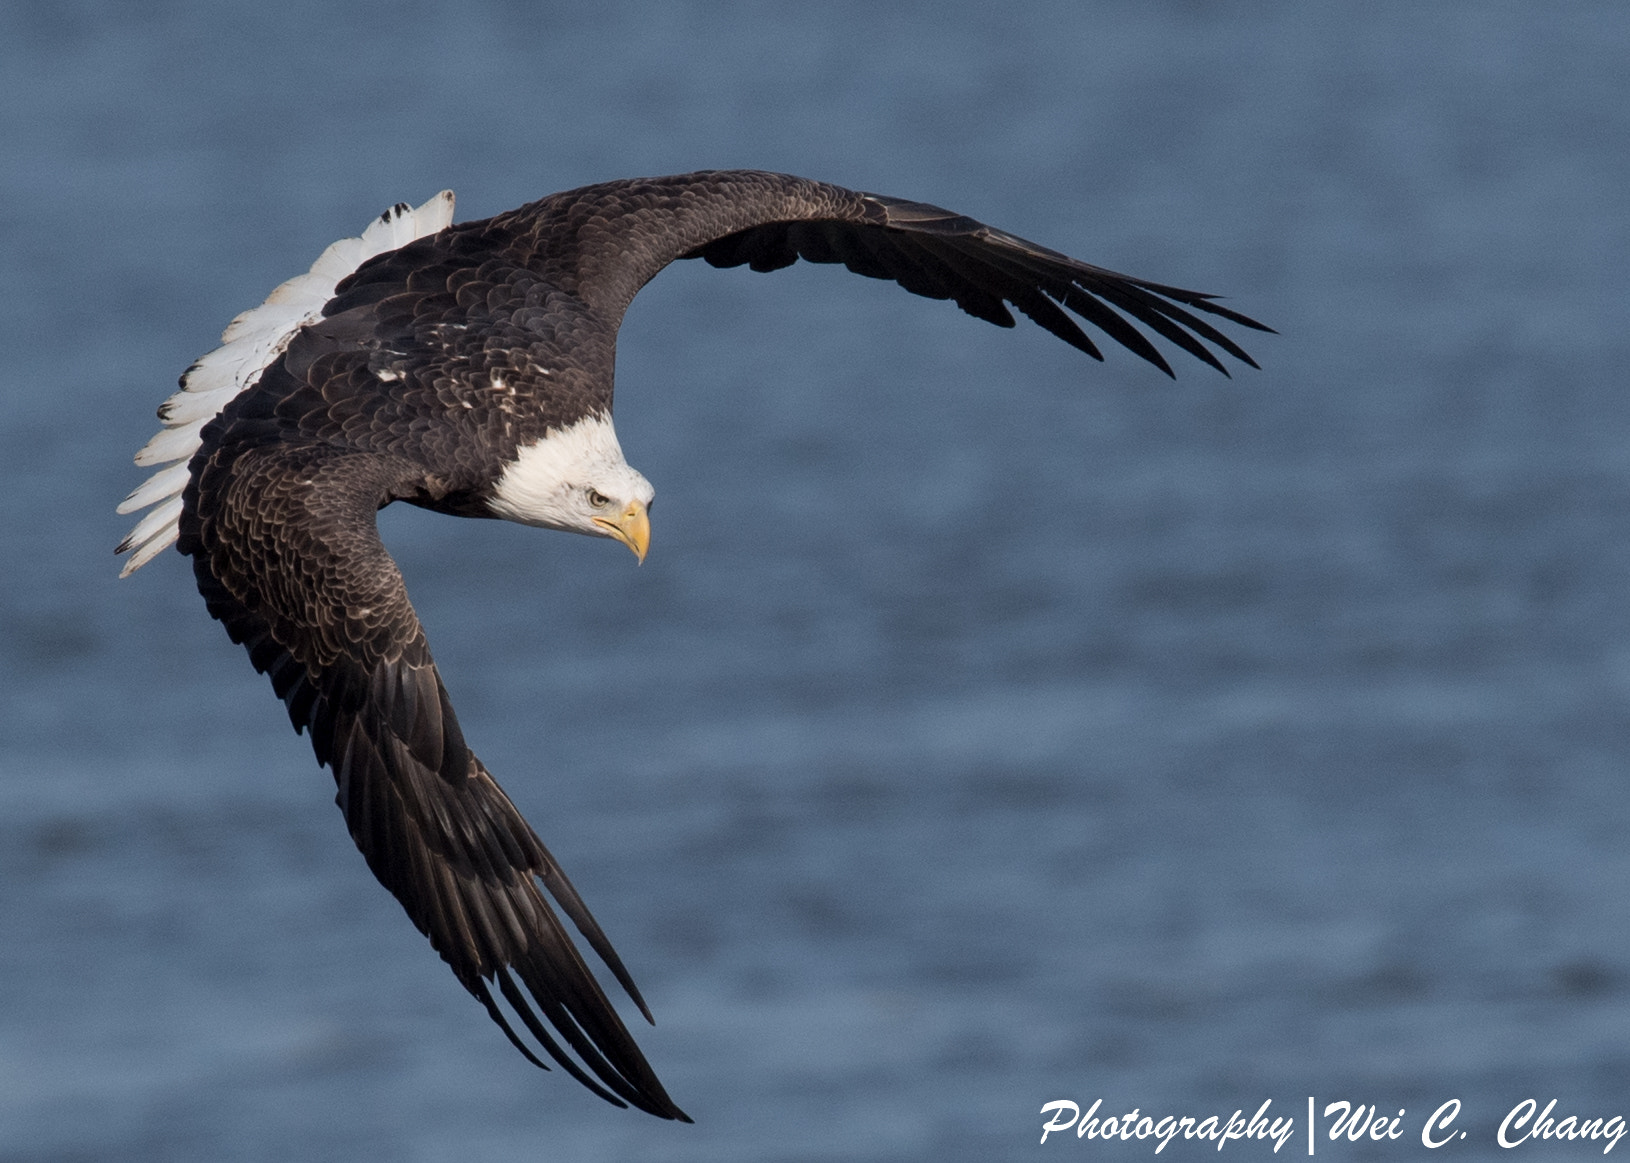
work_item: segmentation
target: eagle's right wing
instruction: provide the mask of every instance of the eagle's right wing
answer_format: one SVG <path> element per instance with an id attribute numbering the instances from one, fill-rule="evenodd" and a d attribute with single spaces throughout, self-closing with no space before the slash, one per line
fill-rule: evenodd
<path id="1" fill-rule="evenodd" d="M 608 1101 L 689 1122 L 667 1094 L 544 896 L 545 888 L 650 1020 L 631 977 L 560 867 L 466 745 L 398 570 L 379 539 L 374 515 L 382 502 L 411 490 L 416 469 L 410 462 L 322 445 L 266 444 L 244 449 L 216 446 L 186 492 L 178 547 L 190 556 L 209 609 L 270 679 L 297 729 L 308 731 L 319 762 L 332 768 L 348 829 L 371 869 L 523 1055 L 543 1066 L 495 1002 L 494 986 L 551 1059 Z"/>

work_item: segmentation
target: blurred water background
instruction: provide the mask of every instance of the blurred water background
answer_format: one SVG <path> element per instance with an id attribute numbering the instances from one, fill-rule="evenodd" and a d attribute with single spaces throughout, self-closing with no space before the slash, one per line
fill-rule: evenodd
<path id="1" fill-rule="evenodd" d="M 1048 1099 L 1195 1116 L 1344 1099 L 1407 1111 L 1408 1139 L 1321 1156 L 1408 1158 L 1431 1108 L 1462 1099 L 1457 1159 L 1493 1157 L 1499 1117 L 1529 1096 L 1584 1115 L 1630 1114 L 1630 274 L 1630 8 L 1615 2 L 713 4 L 0 3 L 0 545 L 0 1160 L 997 1160 L 1031 1154 Z M 389 203 L 455 187 L 463 220 L 594 180 L 724 165 L 784 170 L 951 207 L 1095 263 L 1226 295 L 1283 334 L 1249 339 L 1265 370 L 1228 379 L 1189 362 L 1175 385 L 1118 350 L 1100 367 L 1028 324 L 1010 333 L 833 267 L 760 275 L 681 264 L 644 291 L 622 330 L 618 424 L 627 453 L 659 489 L 654 553 L 640 570 L 617 545 L 411 511 L 382 515 L 471 742 L 567 867 L 642 985 L 660 1024 L 640 1039 L 694 1128 L 618 1111 L 518 1058 L 364 869 L 305 741 L 202 605 L 178 554 L 116 581 L 117 501 L 145 475 L 129 463 L 179 372 L 241 311 Z M 1046 1152 L 1136 1159 L 1152 1147 L 1068 1140 Z"/>

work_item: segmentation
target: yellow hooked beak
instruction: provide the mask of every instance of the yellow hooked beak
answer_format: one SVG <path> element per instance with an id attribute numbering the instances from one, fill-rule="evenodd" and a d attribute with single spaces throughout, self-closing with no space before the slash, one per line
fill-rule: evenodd
<path id="1" fill-rule="evenodd" d="M 593 522 L 613 537 L 627 545 L 642 563 L 648 550 L 650 539 L 650 522 L 645 504 L 635 499 L 616 518 L 594 517 Z"/>

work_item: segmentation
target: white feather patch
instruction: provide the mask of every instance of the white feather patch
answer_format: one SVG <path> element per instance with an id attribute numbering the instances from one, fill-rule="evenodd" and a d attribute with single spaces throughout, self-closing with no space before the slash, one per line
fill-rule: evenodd
<path id="1" fill-rule="evenodd" d="M 135 455 L 138 466 L 166 465 L 118 505 L 119 514 L 157 505 L 118 547 L 118 552 L 133 552 L 120 574 L 128 576 L 177 539 L 182 492 L 189 478 L 188 463 L 201 445 L 201 429 L 275 361 L 301 328 L 318 320 L 337 283 L 369 259 L 450 226 L 454 210 L 454 192 L 445 190 L 415 209 L 402 202 L 387 210 L 358 237 L 339 240 L 328 247 L 307 272 L 276 287 L 263 304 L 235 317 L 222 334 L 222 346 L 200 358 L 183 375 L 180 388 L 158 410 L 164 428 Z"/>
<path id="2" fill-rule="evenodd" d="M 489 506 L 497 516 L 524 524 L 603 536 L 582 503 L 583 490 L 591 489 L 621 501 L 637 500 L 649 506 L 655 491 L 643 476 L 627 464 L 609 415 L 592 415 L 562 429 L 550 429 L 543 438 L 518 450 L 516 458 L 507 465 L 496 485 Z"/>

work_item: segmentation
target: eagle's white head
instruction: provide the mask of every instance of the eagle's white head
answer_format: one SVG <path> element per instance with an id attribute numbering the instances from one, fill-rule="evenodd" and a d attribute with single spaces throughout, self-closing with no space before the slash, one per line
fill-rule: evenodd
<path id="1" fill-rule="evenodd" d="M 592 415 L 562 429 L 550 429 L 542 439 L 520 449 L 499 478 L 489 504 L 495 515 L 524 524 L 616 539 L 626 544 L 642 562 L 650 539 L 649 513 L 655 491 L 646 478 L 626 463 L 609 415 Z"/>

